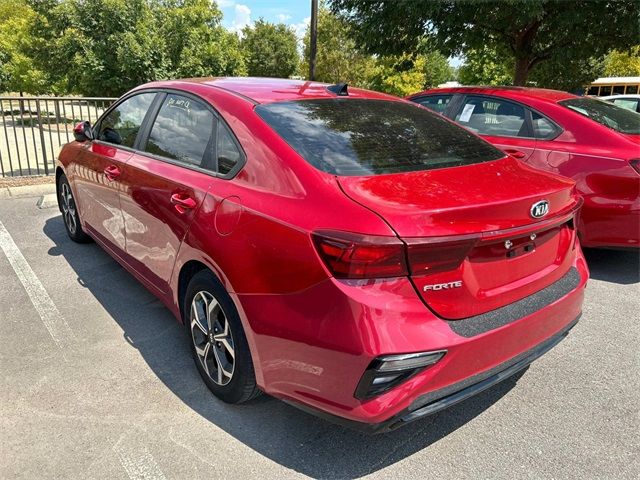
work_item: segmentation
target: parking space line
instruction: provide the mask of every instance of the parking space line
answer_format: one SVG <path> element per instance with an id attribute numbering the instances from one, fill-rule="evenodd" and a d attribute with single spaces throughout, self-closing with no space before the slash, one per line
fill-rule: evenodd
<path id="1" fill-rule="evenodd" d="M 48 332 L 59 348 L 63 350 L 71 345 L 75 340 L 75 335 L 38 278 L 28 263 L 2 222 L 0 220 L 0 248 L 4 253 L 18 278 L 22 284 Z"/>
<path id="2" fill-rule="evenodd" d="M 112 447 L 117 454 L 121 464 L 127 473 L 130 479 L 135 480 L 162 480 L 166 478 L 159 466 L 151 454 L 145 446 L 137 444 L 128 448 L 122 443 L 123 437 Z"/>

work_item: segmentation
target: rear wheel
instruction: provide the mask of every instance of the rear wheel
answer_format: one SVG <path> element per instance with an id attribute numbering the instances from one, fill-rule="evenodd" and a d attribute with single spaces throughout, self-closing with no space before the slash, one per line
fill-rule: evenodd
<path id="1" fill-rule="evenodd" d="M 187 288 L 184 309 L 186 324 L 191 339 L 192 351 L 197 368 L 207 387 L 218 397 L 228 403 L 243 403 L 259 395 L 260 391 L 256 384 L 253 365 L 246 337 L 237 311 L 230 297 L 220 282 L 210 271 L 204 270 L 194 275 Z"/>
<path id="2" fill-rule="evenodd" d="M 86 243 L 92 240 L 84 231 L 81 225 L 74 197 L 70 185 L 66 176 L 63 173 L 58 180 L 58 204 L 63 216 L 63 220 L 68 236 L 74 241 L 78 243 Z"/>

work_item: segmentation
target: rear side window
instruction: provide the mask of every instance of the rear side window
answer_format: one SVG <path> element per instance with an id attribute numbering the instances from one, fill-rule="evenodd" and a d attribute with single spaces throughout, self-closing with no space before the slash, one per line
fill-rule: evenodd
<path id="1" fill-rule="evenodd" d="M 431 110 L 442 114 L 445 110 L 452 98 L 452 95 L 432 95 L 428 96 L 422 97 L 411 100 Z"/>
<path id="2" fill-rule="evenodd" d="M 532 118 L 532 122 L 534 133 L 535 138 L 540 139 L 551 139 L 557 136 L 560 132 L 558 128 L 555 124 L 545 117 L 537 113 L 538 112 L 531 112 Z"/>
<path id="3" fill-rule="evenodd" d="M 477 133 L 482 135 L 516 137 L 527 137 L 528 135 L 525 118 L 525 109 L 520 105 L 510 102 L 492 98 L 474 97 L 468 97 L 459 113 L 456 116 L 455 120 L 462 125 Z"/>
<path id="4" fill-rule="evenodd" d="M 489 144 L 440 116 L 407 102 L 340 98 L 270 103 L 257 106 L 254 111 L 268 124 L 299 154 L 316 168 L 329 173 L 348 176 L 373 175 L 417 171 L 473 164 L 503 158 L 504 154 Z"/>
<path id="5" fill-rule="evenodd" d="M 640 135 L 640 114 L 631 111 L 606 101 L 581 97 L 560 101 L 559 104 L 589 118 L 594 121 L 619 132 L 626 134 Z"/>
<path id="6" fill-rule="evenodd" d="M 232 171 L 242 160 L 242 154 L 239 148 L 235 142 L 234 138 L 229 130 L 223 122 L 219 122 L 218 127 L 217 152 L 218 172 L 223 175 L 225 175 Z"/>
<path id="7" fill-rule="evenodd" d="M 164 100 L 151 129 L 145 150 L 149 153 L 180 162 L 188 165 L 211 169 L 215 168 L 212 161 L 213 143 L 217 120 L 211 110 L 201 103 L 191 98 L 174 94 L 168 94 Z"/>
<path id="8" fill-rule="evenodd" d="M 127 98 L 112 110 L 101 120 L 98 135 L 98 140 L 113 144 L 132 148 L 135 142 L 142 123 L 149 108 L 155 97 L 156 93 L 143 93 Z"/>

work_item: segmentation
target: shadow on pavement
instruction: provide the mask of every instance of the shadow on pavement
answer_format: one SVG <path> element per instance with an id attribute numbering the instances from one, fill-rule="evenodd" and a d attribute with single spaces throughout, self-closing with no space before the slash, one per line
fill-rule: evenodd
<path id="1" fill-rule="evenodd" d="M 622 284 L 631 284 L 640 282 L 640 251 L 636 250 L 617 250 L 595 249 L 585 249 L 584 252 L 590 271 L 590 275 L 593 279 Z"/>
<path id="2" fill-rule="evenodd" d="M 78 245 L 68 240 L 61 217 L 54 217 L 46 221 L 44 232 L 56 245 L 49 250 L 51 256 L 62 255 L 77 274 L 79 283 L 90 291 L 122 329 L 126 339 L 139 352 L 158 378 L 189 407 L 206 419 L 262 455 L 285 467 L 315 478 L 355 478 L 374 472 L 393 464 L 433 444 L 473 419 L 496 402 L 513 388 L 522 374 L 517 375 L 478 395 L 445 411 L 390 433 L 374 436 L 365 435 L 324 421 L 265 395 L 245 405 L 231 406 L 219 401 L 206 389 L 197 372 L 191 356 L 186 331 L 157 299 L 95 244 Z M 209 449 L 214 456 L 216 449 Z"/>

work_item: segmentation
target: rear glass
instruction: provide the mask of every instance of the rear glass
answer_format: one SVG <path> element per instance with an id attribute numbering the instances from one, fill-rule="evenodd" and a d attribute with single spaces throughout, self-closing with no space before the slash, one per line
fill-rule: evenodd
<path id="1" fill-rule="evenodd" d="M 285 141 L 313 166 L 328 173 L 346 176 L 374 175 L 417 171 L 466 165 L 495 160 L 505 156 L 502 152 L 464 129 L 425 109 L 410 103 L 379 100 L 349 99 L 342 98 L 271 103 L 257 106 L 255 110 Z"/>
<path id="2" fill-rule="evenodd" d="M 601 124 L 624 134 L 640 134 L 640 114 L 605 101 L 588 98 L 576 98 L 559 102 L 560 104 Z"/>

